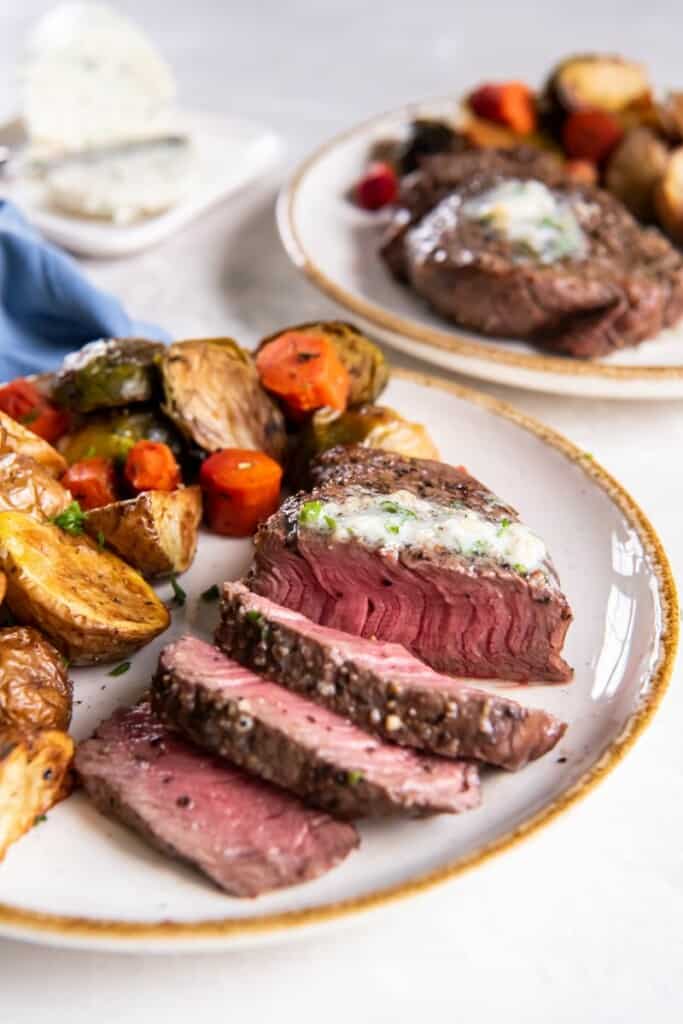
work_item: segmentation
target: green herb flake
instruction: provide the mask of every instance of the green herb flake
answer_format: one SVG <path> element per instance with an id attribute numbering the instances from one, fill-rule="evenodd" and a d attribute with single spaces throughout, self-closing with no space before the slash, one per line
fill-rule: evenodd
<path id="1" fill-rule="evenodd" d="M 381 510 L 389 514 L 398 515 L 405 519 L 413 519 L 417 518 L 416 513 L 405 507 L 400 505 L 394 501 L 388 499 L 381 502 L 380 505 Z"/>
<path id="2" fill-rule="evenodd" d="M 586 451 L 582 453 L 582 457 L 587 460 L 593 460 L 594 456 L 591 452 Z"/>
<path id="3" fill-rule="evenodd" d="M 176 605 L 181 606 L 185 604 L 187 595 L 185 591 L 178 582 L 176 575 L 172 574 L 170 578 L 171 586 L 173 590 L 173 600 Z"/>
<path id="4" fill-rule="evenodd" d="M 219 599 L 220 595 L 220 590 L 217 584 L 213 584 L 200 595 L 202 601 L 209 602 L 213 602 Z"/>
<path id="5" fill-rule="evenodd" d="M 386 531 L 392 534 L 398 534 L 400 528 L 398 524 L 385 524 Z"/>
<path id="6" fill-rule="evenodd" d="M 319 500 L 311 500 L 303 504 L 300 510 L 298 520 L 301 525 L 309 525 L 317 523 L 322 513 L 323 503 Z"/>
<path id="7" fill-rule="evenodd" d="M 362 772 L 358 770 L 352 770 L 347 773 L 347 780 L 349 785 L 354 786 L 356 785 L 364 779 L 364 776 Z"/>
<path id="8" fill-rule="evenodd" d="M 83 525 L 88 515 L 81 508 L 78 501 L 72 501 L 62 512 L 52 518 L 50 521 L 71 535 L 78 535 L 82 534 L 84 529 Z"/>
<path id="9" fill-rule="evenodd" d="M 36 816 L 35 816 L 33 824 L 35 826 L 47 821 L 47 814 L 41 814 Z"/>
<path id="10" fill-rule="evenodd" d="M 91 444 L 84 453 L 83 458 L 91 458 L 97 456 L 97 449 L 95 445 Z"/>
<path id="11" fill-rule="evenodd" d="M 125 661 L 115 667 L 107 674 L 112 677 L 117 677 L 126 673 L 130 669 L 131 665 L 131 661 Z"/>
<path id="12" fill-rule="evenodd" d="M 499 527 L 497 531 L 497 536 L 501 538 L 511 525 L 511 520 L 505 516 L 504 518 L 500 520 Z"/>
<path id="13" fill-rule="evenodd" d="M 262 617 L 260 612 L 254 609 L 253 609 L 246 612 L 245 618 L 249 621 L 255 623 L 260 622 Z"/>
<path id="14" fill-rule="evenodd" d="M 326 526 L 332 531 L 334 531 L 336 524 L 336 520 L 332 517 L 328 515 L 324 515 L 323 520 Z"/>
<path id="15" fill-rule="evenodd" d="M 103 549 L 105 546 L 105 538 L 104 534 L 102 530 L 97 530 L 97 543 L 100 549 Z"/>
<path id="16" fill-rule="evenodd" d="M 516 563 L 511 566 L 517 573 L 523 576 L 526 576 L 528 572 L 527 567 L 520 563 Z"/>

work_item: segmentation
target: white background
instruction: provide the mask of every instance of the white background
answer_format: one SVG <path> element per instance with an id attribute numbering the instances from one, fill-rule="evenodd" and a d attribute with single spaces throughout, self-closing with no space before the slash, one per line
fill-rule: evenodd
<path id="1" fill-rule="evenodd" d="M 135 957 L 63 952 L 0 940 L 0 1020 L 13 1024 L 105 1022 L 267 1021 L 336 1024 L 437 1020 L 517 1023 L 679 1022 L 683 1017 L 683 699 L 680 670 L 656 720 L 623 764 L 588 800 L 524 845 L 427 896 L 311 939 L 228 955 Z M 493 4 L 396 0 L 391 4 L 363 0 L 215 1 L 131 0 L 118 6 L 135 15 L 153 35 L 177 71 L 182 100 L 189 105 L 263 119 L 287 137 L 287 155 L 270 182 L 209 215 L 161 247 L 132 260 L 85 264 L 89 274 L 123 299 L 133 314 L 162 323 L 177 336 L 230 333 L 247 344 L 280 325 L 334 311 L 289 267 L 276 238 L 272 211 L 276 184 L 309 148 L 351 122 L 411 99 L 455 91 L 487 77 L 539 78 L 556 57 L 571 50 L 621 50 L 653 65 L 658 82 L 683 87 L 683 9 L 678 2 L 589 3 L 584 0 Z M 592 403 L 486 387 L 559 429 L 593 454 L 625 484 L 651 517 L 679 574 L 683 566 L 681 519 L 683 428 L 682 403 Z M 30 0 L 0 0 L 0 116 L 16 109 L 14 70 L 26 29 L 48 5 Z"/>

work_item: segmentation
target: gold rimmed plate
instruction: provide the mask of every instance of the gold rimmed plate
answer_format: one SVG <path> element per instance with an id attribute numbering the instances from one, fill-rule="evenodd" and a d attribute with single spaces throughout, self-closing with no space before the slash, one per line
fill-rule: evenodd
<path id="1" fill-rule="evenodd" d="M 451 324 L 429 309 L 422 299 L 393 280 L 377 254 L 383 214 L 369 214 L 357 208 L 348 199 L 349 189 L 362 173 L 372 145 L 383 138 L 400 137 L 415 116 L 457 118 L 460 103 L 452 98 L 408 105 L 358 125 L 323 145 L 299 167 L 280 195 L 276 214 L 283 245 L 294 264 L 321 290 L 337 302 L 347 315 L 392 347 L 433 364 L 477 378 L 529 389 L 594 398 L 667 399 L 683 396 L 683 324 L 661 333 L 659 337 L 601 360 L 586 361 L 547 354 L 532 345 L 517 340 L 485 337 Z"/>
<path id="2" fill-rule="evenodd" d="M 101 816 L 80 792 L 71 796 L 10 850 L 0 869 L 0 933 L 40 942 L 91 949 L 163 951 L 228 949 L 267 940 L 286 941 L 305 929 L 327 927 L 460 876 L 549 823 L 613 769 L 653 715 L 667 685 L 677 645 L 678 611 L 671 571 L 656 534 L 632 498 L 597 463 L 553 431 L 496 400 L 436 379 L 395 371 L 385 400 L 411 419 L 425 422 L 446 461 L 463 464 L 517 507 L 528 524 L 545 538 L 576 616 L 564 653 L 577 672 L 572 685 L 517 687 L 510 692 L 517 700 L 545 707 L 570 723 L 558 748 L 520 773 L 485 772 L 483 806 L 461 817 L 362 825 L 362 848 L 324 878 L 251 901 L 231 900 L 192 871 L 154 852 L 132 833 Z M 134 657 L 127 674 L 111 677 L 107 667 L 73 670 L 76 703 L 73 734 L 82 739 L 116 706 L 135 700 L 147 685 L 162 643 L 189 630 L 210 637 L 218 610 L 198 596 L 216 581 L 242 576 L 251 558 L 250 543 L 204 534 L 194 566 L 181 578 L 188 602 L 174 611 L 170 632 Z M 171 587 L 160 586 L 161 596 L 171 600 Z"/>

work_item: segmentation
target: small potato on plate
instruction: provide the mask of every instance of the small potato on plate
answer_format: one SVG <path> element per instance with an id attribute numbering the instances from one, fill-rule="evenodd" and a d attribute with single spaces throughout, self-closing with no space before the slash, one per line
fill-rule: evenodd
<path id="1" fill-rule="evenodd" d="M 89 512 L 84 524 L 87 533 L 95 539 L 102 539 L 122 558 L 147 578 L 183 572 L 190 566 L 195 556 L 199 526 L 202 515 L 202 501 L 199 487 L 193 486 L 168 492 L 158 491 L 146 491 L 134 498 L 110 504 Z"/>
<path id="2" fill-rule="evenodd" d="M 42 467 L 52 477 L 59 478 L 65 472 L 67 465 L 63 456 L 50 444 L 6 414 L 0 411 L 0 451 L 14 451 L 32 459 Z"/>
<path id="3" fill-rule="evenodd" d="M 9 627 L 0 629 L 0 730 L 13 729 L 25 730 L 42 729 L 66 730 L 70 724 L 72 707 L 72 686 L 67 674 L 64 658 L 37 630 L 29 627 Z"/>
<path id="4" fill-rule="evenodd" d="M 38 522 L 23 512 L 0 512 L 0 568 L 7 576 L 7 605 L 19 622 L 39 628 L 73 664 L 88 664 L 118 660 L 141 647 L 167 628 L 170 618 L 168 610 L 140 575 L 115 555 L 100 549 L 88 536 L 67 533 L 54 524 Z"/>
<path id="5" fill-rule="evenodd" d="M 671 155 L 665 171 L 656 188 L 654 197 L 655 207 L 661 225 L 670 236 L 679 243 L 683 242 L 683 146 L 674 150 Z"/>
<path id="6" fill-rule="evenodd" d="M 72 499 L 70 492 L 42 465 L 30 457 L 13 450 L 0 448 L 0 511 L 20 511 L 28 513 L 40 520 L 48 520 L 62 512 L 70 503 Z"/>

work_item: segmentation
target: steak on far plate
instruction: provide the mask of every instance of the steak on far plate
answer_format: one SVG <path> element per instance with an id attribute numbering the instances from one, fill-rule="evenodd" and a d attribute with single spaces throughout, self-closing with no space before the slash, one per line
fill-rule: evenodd
<path id="1" fill-rule="evenodd" d="M 341 818 L 406 814 L 413 816 L 467 810 L 479 803 L 479 780 L 476 766 L 459 761 L 448 761 L 390 745 L 362 731 L 346 719 L 251 672 L 214 647 L 194 637 L 187 636 L 163 648 L 152 688 L 152 705 L 162 719 L 204 748 L 225 757 L 249 772 L 278 785 Z"/>
<path id="2" fill-rule="evenodd" d="M 252 592 L 239 582 L 224 584 L 221 617 L 215 641 L 232 659 L 354 721 L 357 725 L 390 741 L 445 756 L 471 758 L 508 769 L 518 769 L 552 749 L 565 731 L 565 724 L 541 709 L 529 708 L 504 696 L 434 672 L 398 644 L 352 636 L 321 625 Z"/>
<path id="3" fill-rule="evenodd" d="M 573 673 L 560 654 L 572 614 L 544 543 L 521 523 L 516 512 L 463 469 L 428 460 L 419 460 L 361 447 L 331 449 L 313 466 L 314 492 L 294 494 L 260 528 L 255 539 L 255 561 L 246 583 L 254 592 L 326 626 L 355 635 L 400 644 L 437 671 L 452 675 L 527 681 L 567 682 Z"/>
<path id="4" fill-rule="evenodd" d="M 111 718 L 99 725 L 93 737 L 78 745 L 75 768 L 90 798 L 103 813 L 125 823 L 160 851 L 198 868 L 218 886 L 234 897 L 250 897 L 316 878 L 334 867 L 359 845 L 359 837 L 352 824 L 335 821 L 325 813 L 305 806 L 289 793 L 251 777 L 220 758 L 209 756 L 169 730 L 152 711 L 147 699 L 134 707 L 118 709 Z"/>

